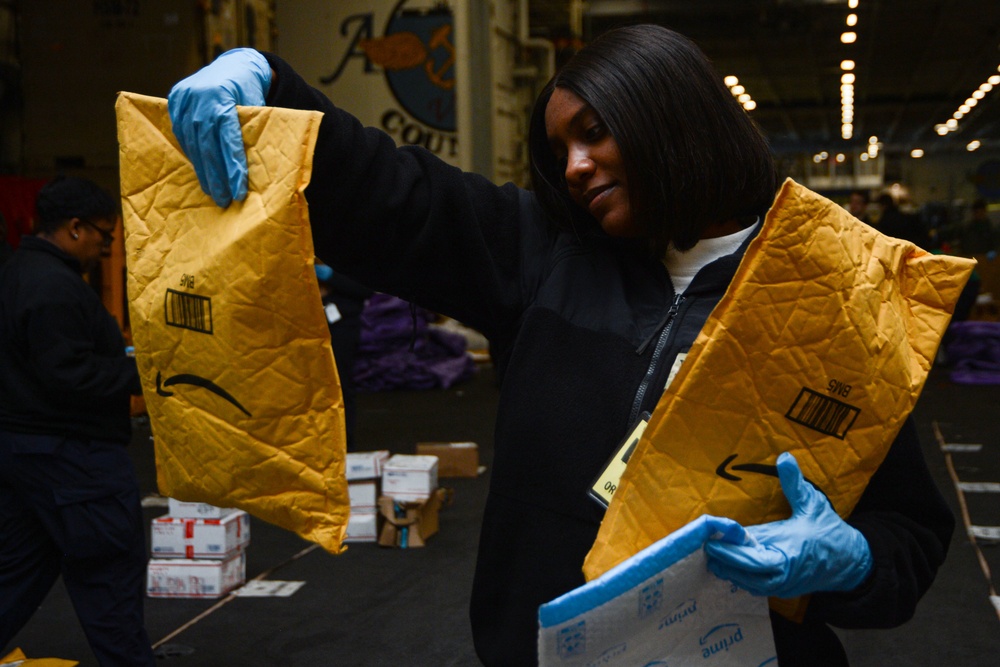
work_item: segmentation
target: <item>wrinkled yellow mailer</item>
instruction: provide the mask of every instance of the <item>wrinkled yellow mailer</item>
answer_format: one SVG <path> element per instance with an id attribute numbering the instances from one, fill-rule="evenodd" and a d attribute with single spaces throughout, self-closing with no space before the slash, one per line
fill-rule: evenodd
<path id="1" fill-rule="evenodd" d="M 973 260 L 927 253 L 909 242 L 885 236 L 854 218 L 839 206 L 788 179 L 783 186 L 758 237 L 751 243 L 727 292 L 709 318 L 672 383 L 664 393 L 622 477 L 583 569 L 590 580 L 704 513 L 729 517 L 747 526 L 786 518 L 791 514 L 773 467 L 780 452 L 792 452 L 806 477 L 825 493 L 840 516 L 849 515 L 917 400 L 958 297 L 975 264 Z M 788 606 L 772 600 L 775 609 L 796 617 L 799 603 Z"/>
<path id="2" fill-rule="evenodd" d="M 55 658 L 37 658 L 31 659 L 27 658 L 21 649 L 17 648 L 8 654 L 0 658 L 0 667 L 3 667 L 8 664 L 17 667 L 74 667 L 80 664 L 78 661 L 67 660 Z"/>
<path id="3" fill-rule="evenodd" d="M 249 167 L 249 196 L 221 210 L 200 188 L 195 172 L 174 138 L 165 100 L 122 92 L 117 102 L 122 197 L 126 244 L 131 330 L 154 440 L 159 489 L 165 496 L 239 509 L 294 532 L 333 553 L 340 553 L 350 511 L 344 469 L 346 456 L 342 396 L 313 264 L 314 253 L 304 192 L 311 176 L 312 157 L 321 113 L 265 107 L 239 109 Z"/>

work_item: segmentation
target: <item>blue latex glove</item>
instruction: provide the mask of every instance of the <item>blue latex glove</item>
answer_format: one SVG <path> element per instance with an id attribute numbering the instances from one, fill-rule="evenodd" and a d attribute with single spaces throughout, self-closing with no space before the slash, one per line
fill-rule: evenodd
<path id="1" fill-rule="evenodd" d="M 314 270 L 319 281 L 324 282 L 328 281 L 333 275 L 333 269 L 327 265 L 323 264 L 314 264 Z"/>
<path id="2" fill-rule="evenodd" d="M 225 52 L 209 65 L 174 85 L 168 97 L 168 107 L 174 133 L 181 147 L 193 165 L 202 188 L 221 207 L 227 207 L 233 199 L 243 201 L 247 194 L 248 172 L 246 157 L 236 106 L 262 106 L 270 86 L 272 72 L 269 64 L 262 54 L 252 49 L 240 48 Z"/>
<path id="3" fill-rule="evenodd" d="M 782 453 L 777 461 L 780 483 L 792 509 L 792 516 L 785 520 L 747 527 L 746 532 L 756 539 L 757 545 L 736 545 L 725 539 L 709 541 L 706 545 L 709 569 L 715 574 L 756 595 L 790 598 L 819 591 L 847 591 L 855 589 L 865 581 L 874 566 L 869 544 L 861 533 L 843 521 L 835 512 L 826 497 L 804 478 L 794 457 L 788 453 Z"/>

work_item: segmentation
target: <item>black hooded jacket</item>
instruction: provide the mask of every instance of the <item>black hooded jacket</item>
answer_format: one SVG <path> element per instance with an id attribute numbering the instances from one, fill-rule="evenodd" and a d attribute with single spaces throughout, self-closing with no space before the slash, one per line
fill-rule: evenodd
<path id="1" fill-rule="evenodd" d="M 471 325 L 489 338 L 498 368 L 500 390 L 490 491 L 484 514 L 470 614 L 477 652 L 485 664 L 507 667 L 536 664 L 537 607 L 584 583 L 581 565 L 595 538 L 604 511 L 588 496 L 587 489 L 640 412 L 654 409 L 678 352 L 686 351 L 729 284 L 745 247 L 704 267 L 681 297 L 675 296 L 666 268 L 639 245 L 598 234 L 557 233 L 533 195 L 510 184 L 500 187 L 479 176 L 458 171 L 419 147 L 397 148 L 388 135 L 362 126 L 307 84 L 281 58 L 266 55 L 276 73 L 267 98 L 268 105 L 324 111 L 307 196 L 316 252 L 329 265 L 377 290 L 391 293 Z M 906 425 L 849 521 L 869 539 L 876 567 L 869 581 L 856 592 L 813 595 L 805 624 L 794 624 L 776 616 L 773 624 L 781 665 L 846 665 L 843 649 L 827 623 L 848 627 L 885 627 L 906 621 L 943 560 L 954 520 L 926 469 L 911 420 Z"/>

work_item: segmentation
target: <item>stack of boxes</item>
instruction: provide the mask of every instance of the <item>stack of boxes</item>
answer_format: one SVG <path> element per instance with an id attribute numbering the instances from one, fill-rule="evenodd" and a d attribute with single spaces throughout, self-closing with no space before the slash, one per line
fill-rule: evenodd
<path id="1" fill-rule="evenodd" d="M 445 496 L 444 490 L 438 488 L 438 457 L 428 455 L 410 455 L 396 454 L 386 461 L 382 473 L 382 493 L 378 502 L 380 514 L 384 520 L 378 541 L 381 546 L 405 548 L 423 546 L 426 540 L 438 530 L 438 512 Z"/>
<path id="2" fill-rule="evenodd" d="M 151 557 L 147 570 L 147 594 L 151 597 L 178 598 L 216 598 L 245 583 L 245 549 L 249 543 L 250 533 L 249 515 L 242 510 L 221 508 L 203 503 L 191 503 L 170 499 L 168 515 L 153 519 L 151 529 Z"/>
<path id="3" fill-rule="evenodd" d="M 383 467 L 390 455 L 387 450 L 347 453 L 345 470 L 350 502 L 350 517 L 344 542 L 377 542 L 379 519 L 377 504 Z"/>

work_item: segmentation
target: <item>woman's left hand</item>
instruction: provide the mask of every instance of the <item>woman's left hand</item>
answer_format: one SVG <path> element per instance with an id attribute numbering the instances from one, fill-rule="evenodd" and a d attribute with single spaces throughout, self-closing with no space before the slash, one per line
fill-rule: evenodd
<path id="1" fill-rule="evenodd" d="M 847 591 L 855 589 L 867 579 L 873 568 L 873 560 L 868 542 L 860 532 L 845 522 L 836 514 L 827 498 L 804 478 L 794 457 L 787 452 L 780 455 L 777 462 L 780 483 L 792 509 L 792 517 L 784 520 L 745 528 L 757 543 L 739 545 L 722 540 L 709 540 L 705 547 L 708 557 L 708 567 L 715 574 L 756 595 L 790 598 L 819 591 Z"/>

